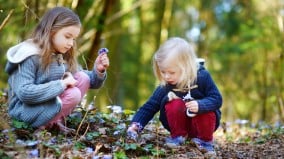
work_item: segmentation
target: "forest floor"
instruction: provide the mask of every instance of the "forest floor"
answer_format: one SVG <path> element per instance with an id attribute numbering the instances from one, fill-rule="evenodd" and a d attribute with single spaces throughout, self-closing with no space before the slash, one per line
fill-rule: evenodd
<path id="1" fill-rule="evenodd" d="M 107 159 L 112 158 L 117 159 L 140 158 L 146 159 L 149 158 L 166 158 L 170 159 L 189 158 L 210 158 L 202 153 L 188 142 L 177 148 L 170 148 L 164 145 L 164 139 L 170 135 L 166 130 L 162 128 L 156 118 L 147 125 L 139 138 L 139 142 L 128 142 L 125 138 L 125 132 L 129 123 L 132 112 L 128 110 L 120 111 L 112 111 L 109 113 L 101 113 L 95 110 L 87 110 L 79 108 L 67 119 L 66 123 L 68 127 L 74 128 L 76 132 L 72 134 L 63 134 L 55 129 L 34 133 L 34 130 L 27 125 L 21 122 L 9 119 L 6 112 L 7 106 L 1 103 L 0 112 L 0 132 L 0 159 L 7 159 L 42 158 L 49 159 L 53 158 L 64 159 L 97 159 L 102 158 Z M 261 158 L 265 159 L 272 158 L 284 158 L 284 127 L 280 125 L 276 127 L 262 123 L 252 127 L 247 120 L 230 123 L 223 123 L 217 130 L 214 135 L 214 143 L 217 156 L 211 158 L 223 158 L 242 159 Z"/>

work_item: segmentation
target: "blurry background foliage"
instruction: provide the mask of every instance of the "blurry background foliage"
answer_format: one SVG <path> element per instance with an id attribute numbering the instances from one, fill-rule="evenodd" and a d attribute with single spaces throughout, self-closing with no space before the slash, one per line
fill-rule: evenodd
<path id="1" fill-rule="evenodd" d="M 91 69 L 99 48 L 106 47 L 110 50 L 109 55 L 111 63 L 108 73 L 108 78 L 103 88 L 88 92 L 89 103 L 96 96 L 95 105 L 105 112 L 107 105 L 119 105 L 126 109 L 137 110 L 147 99 L 158 84 L 153 74 L 151 62 L 152 55 L 163 41 L 172 36 L 182 37 L 195 44 L 198 55 L 206 60 L 206 67 L 210 71 L 224 98 L 222 110 L 223 114 L 222 121 L 229 121 L 237 119 L 246 119 L 253 122 L 264 121 L 272 123 L 283 122 L 284 116 L 284 48 L 283 41 L 284 0 L 188 0 L 184 1 L 168 0 L 39 0 L 26 0 L 12 1 L 0 0 L 0 52 L 1 56 L 0 67 L 4 69 L 6 61 L 6 52 L 8 48 L 26 39 L 45 11 L 55 6 L 64 6 L 72 8 L 80 17 L 83 25 L 81 35 L 78 39 L 78 50 L 81 54 L 80 63 L 86 68 Z M 7 73 L 0 71 L 0 87 L 3 92 L 7 87 Z"/>

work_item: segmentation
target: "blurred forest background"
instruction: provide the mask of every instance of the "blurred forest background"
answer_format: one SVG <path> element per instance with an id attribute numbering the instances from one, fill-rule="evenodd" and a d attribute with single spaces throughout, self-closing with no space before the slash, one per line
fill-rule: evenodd
<path id="1" fill-rule="evenodd" d="M 0 56 L 0 67 L 4 70 L 6 59 L 6 52 L 8 48 L 24 40 L 28 37 L 43 14 L 49 9 L 55 6 L 65 6 L 74 10 L 80 17 L 83 25 L 81 35 L 78 39 L 78 50 L 81 54 L 79 60 L 83 67 L 91 69 L 99 48 L 105 47 L 109 48 L 110 66 L 108 73 L 108 77 L 104 87 L 98 90 L 93 90 L 88 93 L 89 103 L 95 98 L 95 105 L 105 112 L 106 105 L 118 105 L 126 109 L 137 110 L 147 99 L 158 84 L 153 74 L 151 60 L 153 54 L 162 42 L 170 37 L 177 36 L 185 38 L 190 42 L 195 44 L 198 56 L 206 60 L 206 66 L 222 93 L 224 100 L 222 109 L 223 115 L 223 121 L 232 121 L 238 119 L 244 119 L 254 122 L 265 121 L 272 124 L 284 122 L 284 0 L 172 0 L 37 0 L 26 0 L 12 1 L 0 0 Z M 0 92 L 3 94 L 7 88 L 7 73 L 0 71 Z"/>

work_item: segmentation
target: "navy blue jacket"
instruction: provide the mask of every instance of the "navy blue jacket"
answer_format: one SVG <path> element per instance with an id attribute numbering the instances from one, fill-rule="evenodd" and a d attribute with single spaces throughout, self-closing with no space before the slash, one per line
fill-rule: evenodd
<path id="1" fill-rule="evenodd" d="M 201 66 L 198 71 L 196 84 L 194 84 L 198 87 L 191 89 L 191 95 L 198 103 L 199 107 L 198 114 L 214 111 L 216 115 L 216 130 L 220 124 L 221 114 L 220 110 L 222 103 L 222 97 L 209 72 L 202 66 Z M 154 116 L 159 110 L 160 112 L 159 120 L 165 128 L 170 131 L 168 123 L 165 112 L 165 105 L 168 101 L 168 96 L 169 91 L 173 91 L 177 96 L 181 97 L 181 98 L 187 94 L 187 91 L 183 92 L 184 91 L 174 91 L 175 87 L 174 85 L 169 85 L 163 86 L 159 85 L 155 90 L 152 95 L 145 104 L 141 107 L 139 109 L 133 117 L 132 122 L 140 123 L 143 129 L 147 124 Z"/>

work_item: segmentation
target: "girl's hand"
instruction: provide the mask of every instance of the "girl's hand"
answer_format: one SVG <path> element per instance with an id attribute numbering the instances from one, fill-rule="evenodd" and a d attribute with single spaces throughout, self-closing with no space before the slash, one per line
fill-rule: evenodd
<path id="1" fill-rule="evenodd" d="M 199 108 L 198 103 L 196 100 L 191 100 L 193 101 L 186 102 L 185 105 L 186 107 L 189 111 L 194 113 L 198 113 Z"/>
<path id="2" fill-rule="evenodd" d="M 137 141 L 138 137 L 138 133 L 137 132 L 138 128 L 135 124 L 131 124 L 131 125 L 127 130 L 127 138 L 132 140 Z"/>
<path id="3" fill-rule="evenodd" d="M 67 86 L 65 87 L 73 87 L 77 84 L 77 80 L 76 79 L 75 80 L 73 76 L 70 72 L 66 72 L 63 76 L 62 78 L 62 82 Z"/>
<path id="4" fill-rule="evenodd" d="M 109 66 L 109 57 L 108 59 L 107 53 L 101 53 L 103 54 L 99 54 L 95 62 L 95 66 L 98 72 L 99 71 L 101 73 L 103 73 Z"/>

